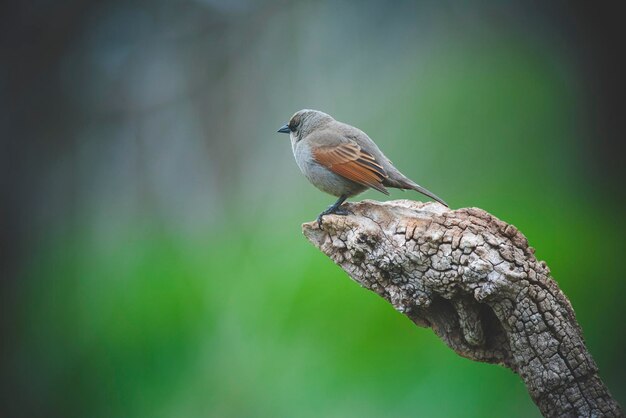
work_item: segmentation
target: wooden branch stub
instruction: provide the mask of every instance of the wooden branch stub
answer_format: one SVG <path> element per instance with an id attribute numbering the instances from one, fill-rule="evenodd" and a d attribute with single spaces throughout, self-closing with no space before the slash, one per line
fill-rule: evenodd
<path id="1" fill-rule="evenodd" d="M 621 409 L 599 377 L 597 367 L 586 347 L 571 304 L 551 277 L 546 263 L 537 260 L 525 237 L 514 227 L 478 208 L 449 209 L 435 203 L 423 203 L 407 200 L 384 202 L 365 201 L 346 205 L 353 214 L 347 216 L 327 215 L 320 230 L 316 222 L 303 223 L 303 233 L 311 242 L 348 273 L 352 279 L 385 299 L 419 326 L 431 327 L 444 342 L 460 355 L 473 360 L 501 364 L 512 369 L 523 379 L 532 398 L 544 416 L 623 416 Z"/>

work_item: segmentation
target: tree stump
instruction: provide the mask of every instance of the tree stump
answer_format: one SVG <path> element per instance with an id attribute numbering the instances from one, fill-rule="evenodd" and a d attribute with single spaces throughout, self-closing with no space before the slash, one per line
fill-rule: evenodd
<path id="1" fill-rule="evenodd" d="M 407 316 L 418 326 L 431 327 L 442 340 L 459 355 L 477 361 L 501 364 L 511 369 L 523 379 L 530 395 L 545 417 L 623 417 L 623 412 L 598 375 L 598 369 L 586 347 L 571 304 L 551 277 L 545 262 L 537 260 L 526 238 L 516 228 L 477 208 L 449 209 L 436 203 L 423 203 L 407 200 L 384 202 L 367 201 L 343 205 L 353 213 L 347 216 L 327 215 L 321 228 L 314 222 L 302 224 L 305 237 L 349 274 L 352 279 L 390 302 L 395 309 Z"/>

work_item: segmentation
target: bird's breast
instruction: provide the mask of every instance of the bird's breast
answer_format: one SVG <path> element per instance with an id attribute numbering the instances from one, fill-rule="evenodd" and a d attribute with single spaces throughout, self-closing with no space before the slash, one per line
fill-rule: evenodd
<path id="1" fill-rule="evenodd" d="M 313 158 L 310 147 L 305 143 L 301 141 L 296 142 L 292 136 L 292 148 L 295 160 L 298 166 L 302 172 L 306 175 L 307 168 L 313 160 Z"/>

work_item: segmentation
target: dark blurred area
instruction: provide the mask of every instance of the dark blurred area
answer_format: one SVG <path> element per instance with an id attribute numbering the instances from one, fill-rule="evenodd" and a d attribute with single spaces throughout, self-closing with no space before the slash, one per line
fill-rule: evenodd
<path id="1" fill-rule="evenodd" d="M 296 110 L 315 107 L 368 132 L 401 170 L 448 201 L 454 207 L 478 206 L 519 227 L 546 262 L 574 306 L 592 352 L 612 393 L 624 404 L 624 277 L 618 262 L 625 250 L 623 137 L 624 103 L 624 29 L 620 3 L 512 1 L 428 2 L 319 2 L 266 0 L 112 1 L 5 1 L 0 7 L 0 167 L 0 241 L 3 410 L 2 416 L 216 416 L 538 416 L 519 379 L 503 369 L 458 359 L 427 330 L 416 329 L 381 301 L 355 287 L 340 270 L 310 247 L 300 235 L 299 224 L 311 219 L 333 199 L 312 188 L 299 174 L 285 138 L 273 134 Z M 418 195 L 396 193 L 391 197 L 421 199 Z M 383 199 L 370 191 L 363 198 Z"/>

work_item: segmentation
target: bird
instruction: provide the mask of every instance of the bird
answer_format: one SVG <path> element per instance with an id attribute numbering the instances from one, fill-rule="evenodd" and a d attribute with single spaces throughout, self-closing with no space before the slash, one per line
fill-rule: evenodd
<path id="1" fill-rule="evenodd" d="M 296 163 L 303 174 L 312 184 L 325 193 L 338 197 L 337 201 L 318 215 L 317 222 L 322 229 L 323 217 L 330 214 L 347 215 L 352 213 L 341 207 L 345 200 L 361 193 L 370 188 L 389 195 L 387 188 L 407 189 L 414 190 L 431 198 L 448 208 L 448 204 L 439 197 L 402 174 L 383 153 L 376 144 L 366 133 L 355 127 L 338 121 L 326 113 L 317 110 L 303 109 L 294 114 L 286 124 L 276 132 L 289 134 Z"/>

